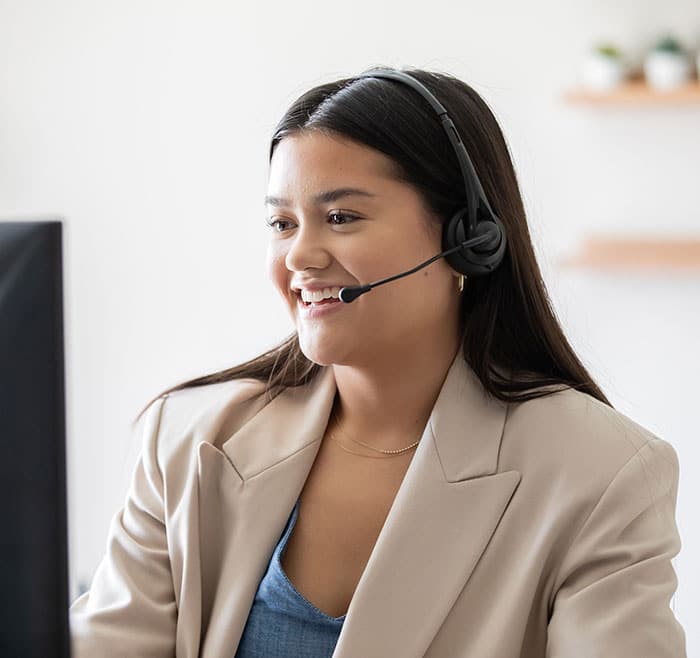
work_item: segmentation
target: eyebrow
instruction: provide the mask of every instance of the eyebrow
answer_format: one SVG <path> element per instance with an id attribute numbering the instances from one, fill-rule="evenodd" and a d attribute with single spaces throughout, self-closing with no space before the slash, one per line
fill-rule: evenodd
<path id="1" fill-rule="evenodd" d="M 319 204 L 332 202 L 347 196 L 360 196 L 372 198 L 377 196 L 376 195 L 360 188 L 345 187 L 325 191 L 316 195 L 313 200 L 317 205 Z M 284 198 L 266 195 L 264 201 L 264 205 L 280 206 L 291 205 L 290 201 Z"/>

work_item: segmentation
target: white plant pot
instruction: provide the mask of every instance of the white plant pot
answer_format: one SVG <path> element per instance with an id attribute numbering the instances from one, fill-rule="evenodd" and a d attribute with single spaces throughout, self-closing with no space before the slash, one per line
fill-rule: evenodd
<path id="1" fill-rule="evenodd" d="M 588 88 L 594 91 L 608 91 L 614 89 L 622 83 L 626 76 L 626 68 L 621 60 L 596 53 L 591 53 L 584 60 L 581 69 L 581 73 L 582 83 Z"/>
<path id="2" fill-rule="evenodd" d="M 644 72 L 647 83 L 653 88 L 659 91 L 669 91 L 684 85 L 689 80 L 691 70 L 689 58 L 684 55 L 660 51 L 653 51 L 646 56 L 644 63 Z"/>

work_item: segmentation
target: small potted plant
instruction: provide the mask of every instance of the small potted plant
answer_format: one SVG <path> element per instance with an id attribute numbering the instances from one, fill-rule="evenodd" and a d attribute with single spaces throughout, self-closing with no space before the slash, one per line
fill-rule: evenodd
<path id="1" fill-rule="evenodd" d="M 679 41 L 672 36 L 667 36 L 658 42 L 654 48 L 646 55 L 644 62 L 644 72 L 647 83 L 653 88 L 659 91 L 669 91 L 684 85 L 689 79 L 691 71 L 689 58 Z"/>
<path id="2" fill-rule="evenodd" d="M 597 44 L 588 54 L 583 63 L 581 72 L 584 85 L 594 91 L 608 91 L 618 86 L 627 76 L 627 69 L 620 49 L 611 44 Z"/>

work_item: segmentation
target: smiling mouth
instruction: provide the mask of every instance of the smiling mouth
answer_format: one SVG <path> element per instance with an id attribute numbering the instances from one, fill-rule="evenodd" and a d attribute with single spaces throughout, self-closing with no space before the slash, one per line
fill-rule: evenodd
<path id="1" fill-rule="evenodd" d="M 299 297 L 299 299 L 304 306 L 318 306 L 331 303 L 336 303 L 341 301 L 336 298 L 325 298 L 318 302 L 307 302 Z"/>

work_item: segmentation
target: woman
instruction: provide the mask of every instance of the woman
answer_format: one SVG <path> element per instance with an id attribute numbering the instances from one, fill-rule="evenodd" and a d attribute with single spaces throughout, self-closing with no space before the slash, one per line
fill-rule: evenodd
<path id="1" fill-rule="evenodd" d="M 486 104 L 468 85 L 450 76 L 416 69 L 397 73 L 384 69 L 318 86 L 301 96 L 283 117 L 272 138 L 268 187 L 269 275 L 295 321 L 295 332 L 278 347 L 244 364 L 173 387 L 149 404 L 141 422 L 143 447 L 124 506 L 112 521 L 105 555 L 87 592 L 70 607 L 75 656 L 267 657 L 284 656 L 482 658 L 626 656 L 664 658 L 685 656 L 684 633 L 668 605 L 677 583 L 671 560 L 681 548 L 675 518 L 679 464 L 672 446 L 614 409 L 570 347 L 553 313 L 535 259 L 514 170 L 501 131 Z M 372 291 L 349 302 L 349 289 L 372 282 Z M 386 278 L 419 266 L 410 276 Z"/>

